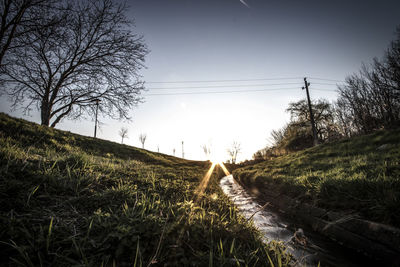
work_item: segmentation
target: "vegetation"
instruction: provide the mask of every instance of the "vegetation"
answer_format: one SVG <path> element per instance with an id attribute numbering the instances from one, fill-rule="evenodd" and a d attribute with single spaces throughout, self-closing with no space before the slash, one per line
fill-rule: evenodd
<path id="1" fill-rule="evenodd" d="M 400 129 L 390 131 L 380 131 L 372 134 L 321 145 L 301 151 L 278 157 L 256 164 L 237 169 L 233 173 L 234 177 L 247 186 L 256 186 L 260 191 L 264 188 L 282 193 L 330 210 L 349 212 L 357 213 L 366 218 L 400 227 Z"/>
<path id="2" fill-rule="evenodd" d="M 258 232 L 236 212 L 235 208 L 219 188 L 217 176 L 213 175 L 204 195 L 196 197 L 195 190 L 210 166 L 210 162 L 195 162 L 114 143 L 73 134 L 16 119 L 0 113 L 0 260 L 5 265 L 48 266 L 148 266 L 152 265 L 175 266 L 249 266 L 288 265 L 290 258 L 279 244 L 264 245 Z"/>
<path id="3" fill-rule="evenodd" d="M 273 147 L 263 149 L 255 153 L 253 157 L 256 159 L 261 159 L 283 154 L 308 148 L 313 146 L 313 136 L 310 121 L 310 117 L 309 108 L 306 100 L 301 100 L 297 102 L 290 102 L 286 111 L 291 113 L 291 122 L 284 126 L 280 129 L 271 131 L 271 135 L 274 145 Z M 316 131 L 319 142 L 329 142 L 338 139 L 340 134 L 335 123 L 332 106 L 327 100 L 319 99 L 312 103 L 312 107 L 314 116 Z"/>
<path id="4" fill-rule="evenodd" d="M 349 134 L 365 134 L 383 128 L 389 128 L 400 125 L 400 26 L 397 30 L 396 39 L 392 41 L 383 58 L 379 59 L 375 58 L 372 64 L 368 66 L 364 65 L 359 73 L 347 77 L 345 85 L 339 87 L 338 114 L 340 125 Z"/>
<path id="5" fill-rule="evenodd" d="M 348 76 L 345 83 L 338 87 L 339 97 L 335 103 L 330 103 L 322 98 L 311 103 L 315 119 L 315 126 L 319 143 L 326 143 L 349 137 L 372 133 L 377 130 L 388 129 L 394 129 L 400 125 L 400 26 L 396 33 L 396 38 L 391 43 L 382 59 L 375 58 L 371 66 L 364 65 L 359 73 Z M 313 146 L 313 138 L 311 127 L 309 109 L 306 100 L 301 100 L 289 104 L 287 110 L 291 115 L 291 121 L 280 129 L 273 130 L 271 134 L 273 145 L 257 151 L 253 156 L 254 161 L 260 161 L 295 151 L 299 151 Z"/>

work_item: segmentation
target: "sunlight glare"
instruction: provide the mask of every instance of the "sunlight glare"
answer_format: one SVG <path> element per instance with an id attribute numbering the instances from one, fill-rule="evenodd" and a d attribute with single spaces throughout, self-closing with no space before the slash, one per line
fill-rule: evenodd
<path id="1" fill-rule="evenodd" d="M 219 162 L 218 164 L 221 168 L 225 174 L 226 176 L 230 175 L 230 173 L 227 169 L 223 162 Z"/>
<path id="2" fill-rule="evenodd" d="M 216 165 L 216 163 L 212 163 L 211 167 L 210 168 L 207 172 L 205 176 L 203 178 L 201 182 L 195 191 L 196 196 L 196 200 L 197 202 L 198 198 L 202 196 L 209 182 L 211 176 L 213 172 Z"/>
<path id="3" fill-rule="evenodd" d="M 220 153 L 218 153 L 215 151 L 213 151 L 210 155 L 209 159 L 212 163 L 219 164 L 223 162 L 224 160 L 224 155 Z M 217 151 L 219 151 L 218 149 Z"/>

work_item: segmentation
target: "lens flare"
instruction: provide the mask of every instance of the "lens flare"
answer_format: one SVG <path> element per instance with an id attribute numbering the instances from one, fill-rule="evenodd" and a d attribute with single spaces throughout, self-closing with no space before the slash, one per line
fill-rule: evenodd
<path id="1" fill-rule="evenodd" d="M 216 165 L 216 163 L 212 163 L 211 167 L 210 168 L 207 172 L 205 176 L 203 178 L 201 182 L 197 188 L 196 187 L 195 193 L 197 202 L 198 198 L 202 196 L 209 182 L 211 176 L 213 172 Z"/>
<path id="2" fill-rule="evenodd" d="M 230 175 L 230 173 L 227 169 L 223 162 L 219 162 L 218 164 L 221 168 L 225 174 L 226 176 Z"/>
<path id="3" fill-rule="evenodd" d="M 211 166 L 195 191 L 195 202 L 203 195 L 205 190 L 207 187 L 212 174 L 214 170 L 217 165 L 220 166 L 226 176 L 230 175 L 230 173 L 222 161 L 212 161 L 212 165 Z"/>

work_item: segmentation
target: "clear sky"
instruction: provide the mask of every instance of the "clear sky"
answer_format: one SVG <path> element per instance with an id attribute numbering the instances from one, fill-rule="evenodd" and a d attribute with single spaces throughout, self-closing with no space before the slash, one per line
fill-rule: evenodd
<path id="1" fill-rule="evenodd" d="M 123 122 L 100 118 L 102 123 L 97 137 L 120 142 L 118 132 L 121 127 L 127 127 L 129 139 L 124 140 L 126 144 L 140 147 L 139 134 L 144 132 L 148 136 L 145 145 L 145 149 L 171 154 L 175 147 L 177 156 L 181 156 L 181 142 L 184 141 L 185 159 L 205 159 L 200 145 L 211 143 L 213 153 L 224 160 L 228 158 L 226 150 L 233 141 L 241 142 L 242 150 L 238 160 L 250 159 L 253 153 L 269 144 L 270 131 L 283 126 L 290 119 L 285 110 L 289 102 L 297 101 L 305 97 L 305 92 L 301 90 L 304 76 L 311 82 L 310 90 L 312 99 L 323 98 L 333 101 L 336 97 L 334 80 L 343 81 L 347 75 L 357 71 L 363 62 L 369 63 L 374 56 L 381 57 L 393 37 L 396 26 L 400 25 L 400 0 L 367 1 L 275 0 L 248 0 L 244 3 L 238 0 L 129 0 L 130 9 L 126 11 L 128 17 L 135 20 L 134 32 L 143 35 L 150 52 L 146 59 L 147 68 L 141 71 L 148 91 L 143 94 L 145 102 L 131 111 L 132 122 Z M 57 128 L 85 135 L 93 135 L 93 119 L 88 118 L 80 121 L 62 121 Z M 39 114 L 33 111 L 30 116 L 23 116 L 20 111 L 10 111 L 7 99 L 2 97 L 0 111 L 16 116 L 39 122 Z M 242 80 L 248 81 L 175 83 L 181 81 L 209 81 Z"/>

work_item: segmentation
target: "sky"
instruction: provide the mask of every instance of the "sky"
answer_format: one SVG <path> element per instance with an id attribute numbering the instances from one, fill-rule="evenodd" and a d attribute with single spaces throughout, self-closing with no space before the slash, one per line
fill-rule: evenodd
<path id="1" fill-rule="evenodd" d="M 351 74 L 358 71 L 362 63 L 368 63 L 375 57 L 381 57 L 393 38 L 395 29 L 400 23 L 400 1 L 382 1 L 258 0 L 130 0 L 126 15 L 135 22 L 134 33 L 142 35 L 150 51 L 146 58 L 145 67 L 140 73 L 147 89 L 143 94 L 144 102 L 131 111 L 132 121 L 118 121 L 100 117 L 101 124 L 98 134 L 99 138 L 120 142 L 119 130 L 123 127 L 128 128 L 128 138 L 123 141 L 129 145 L 140 147 L 139 134 L 147 134 L 145 149 L 172 155 L 175 148 L 177 156 L 182 156 L 182 140 L 184 144 L 184 158 L 199 160 L 206 159 L 201 147 L 205 144 L 211 146 L 213 157 L 222 160 L 228 159 L 227 150 L 234 141 L 239 142 L 242 148 L 238 160 L 251 159 L 254 152 L 270 144 L 270 131 L 279 128 L 290 120 L 290 115 L 285 111 L 289 103 L 305 98 L 303 76 L 310 82 L 310 94 L 312 99 L 323 98 L 333 102 L 337 97 L 337 84 Z M 88 136 L 93 135 L 94 125 L 93 118 L 86 118 L 79 121 L 62 121 L 56 128 Z M 12 111 L 5 97 L 0 99 L 0 111 L 40 123 L 39 112 L 33 112 L 29 115 L 23 115 L 21 111 Z"/>

